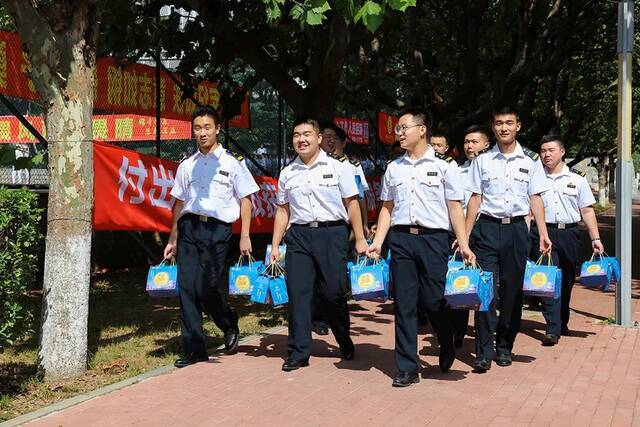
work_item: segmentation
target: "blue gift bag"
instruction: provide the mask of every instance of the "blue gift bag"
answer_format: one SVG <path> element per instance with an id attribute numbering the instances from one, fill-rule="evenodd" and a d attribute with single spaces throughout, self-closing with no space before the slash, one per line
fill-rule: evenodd
<path id="1" fill-rule="evenodd" d="M 263 270 L 256 279 L 251 297 L 251 301 L 266 304 L 280 305 L 288 303 L 288 296 L 284 269 L 278 264 L 268 264 Z"/>
<path id="2" fill-rule="evenodd" d="M 270 281 L 270 277 L 261 273 L 256 279 L 253 285 L 253 287 L 250 300 L 257 303 L 266 304 L 270 303 L 270 294 L 269 289 Z"/>
<path id="3" fill-rule="evenodd" d="M 286 245 L 283 244 L 278 246 L 280 254 L 280 259 L 278 263 L 281 267 L 285 268 L 285 266 Z M 272 245 L 268 243 L 266 250 L 264 265 L 266 266 L 270 265 L 271 261 L 270 260 L 271 249 Z"/>
<path id="4" fill-rule="evenodd" d="M 171 258 L 170 265 L 165 258 L 159 265 L 150 267 L 147 278 L 146 290 L 151 297 L 175 297 L 179 295 L 178 275 L 177 266 L 175 262 L 175 258 Z"/>
<path id="5" fill-rule="evenodd" d="M 608 287 L 612 279 L 613 273 L 613 269 L 609 262 L 604 261 L 605 259 L 602 255 L 594 252 L 589 261 L 584 262 L 581 267 L 580 282 L 583 286 L 592 288 L 601 287 Z"/>
<path id="6" fill-rule="evenodd" d="M 269 290 L 271 295 L 272 301 L 274 306 L 279 305 L 287 304 L 289 300 L 288 301 L 288 296 L 286 283 L 284 275 L 276 277 L 270 279 Z"/>
<path id="7" fill-rule="evenodd" d="M 551 257 L 547 254 L 548 261 L 548 265 L 541 265 L 544 255 L 541 255 L 537 262 L 534 264 L 527 262 L 523 283 L 523 291 L 524 295 L 555 299 L 560 298 L 562 286 L 562 279 L 561 270 L 556 266 L 551 265 Z"/>
<path id="8" fill-rule="evenodd" d="M 229 284 L 229 295 L 251 295 L 254 282 L 258 277 L 260 273 L 263 269 L 264 265 L 261 261 L 256 261 L 250 254 L 246 259 L 241 255 L 238 261 L 234 266 L 230 267 L 228 280 Z"/>
<path id="9" fill-rule="evenodd" d="M 351 265 L 349 269 L 349 274 L 351 285 L 352 295 L 355 300 L 386 300 L 388 296 L 389 266 L 386 260 L 369 258 L 360 259 L 357 263 Z"/>
<path id="10" fill-rule="evenodd" d="M 602 258 L 602 263 L 607 263 L 612 273 L 612 282 L 619 282 L 621 279 L 621 272 L 620 265 L 616 257 L 611 257 L 605 254 Z M 603 290 L 608 292 L 609 288 L 610 282 L 604 285 Z"/>
<path id="11" fill-rule="evenodd" d="M 480 308 L 481 302 L 480 292 L 481 280 L 481 276 L 482 272 L 480 268 L 473 268 L 465 265 L 463 269 L 452 270 L 447 273 L 445 285 L 445 298 L 450 306 L 454 308 L 460 308 L 476 310 Z"/>
<path id="12" fill-rule="evenodd" d="M 478 311 L 488 311 L 491 303 L 494 297 L 493 274 L 492 272 L 482 271 L 480 277 L 480 281 L 479 294 L 481 302 Z"/>
<path id="13" fill-rule="evenodd" d="M 464 268 L 464 263 L 460 257 L 459 256 L 459 252 L 456 250 L 453 255 L 450 256 L 448 260 L 448 271 L 457 270 Z"/>

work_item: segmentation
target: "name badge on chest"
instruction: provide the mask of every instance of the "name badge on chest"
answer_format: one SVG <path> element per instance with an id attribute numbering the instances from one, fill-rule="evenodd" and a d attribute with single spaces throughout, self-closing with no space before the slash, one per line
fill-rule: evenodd
<path id="1" fill-rule="evenodd" d="M 333 178 L 333 174 L 325 174 L 324 176 L 323 174 L 323 179 L 329 179 Z"/>
<path id="2" fill-rule="evenodd" d="M 229 172 L 221 170 L 218 173 L 221 175 L 228 177 L 229 176 Z"/>
<path id="3" fill-rule="evenodd" d="M 438 172 L 427 172 L 427 176 L 431 176 L 436 177 L 438 176 Z"/>
<path id="4" fill-rule="evenodd" d="M 519 168 L 519 172 L 527 174 L 529 173 L 529 170 L 525 168 Z"/>

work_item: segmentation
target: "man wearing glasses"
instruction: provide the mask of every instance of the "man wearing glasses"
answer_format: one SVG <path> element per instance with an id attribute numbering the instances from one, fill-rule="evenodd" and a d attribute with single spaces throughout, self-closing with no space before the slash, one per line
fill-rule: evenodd
<path id="1" fill-rule="evenodd" d="M 378 219 L 376 236 L 368 251 L 368 256 L 377 257 L 381 255 L 381 246 L 388 232 L 388 244 L 391 250 L 391 274 L 395 296 L 395 358 L 399 374 L 393 381 L 393 387 L 405 387 L 419 382 L 419 361 L 417 349 L 417 300 L 422 298 L 440 345 L 439 366 L 444 373 L 452 366 L 455 356 L 449 309 L 444 298 L 444 291 L 449 248 L 448 233 L 450 222 L 453 226 L 463 259 L 471 263 L 475 258 L 468 245 L 461 202 L 464 197 L 463 187 L 457 164 L 449 157 L 436 153 L 428 143 L 428 113 L 421 109 L 407 109 L 401 116 L 395 131 L 406 154 L 389 163 L 384 176 L 381 197 L 383 204 Z"/>

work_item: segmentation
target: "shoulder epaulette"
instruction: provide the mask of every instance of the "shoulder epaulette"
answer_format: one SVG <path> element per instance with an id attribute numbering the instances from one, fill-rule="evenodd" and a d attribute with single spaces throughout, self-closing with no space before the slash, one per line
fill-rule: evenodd
<path id="1" fill-rule="evenodd" d="M 476 153 L 476 157 L 482 154 L 489 152 L 490 148 L 491 147 L 487 147 L 483 149 Z"/>
<path id="2" fill-rule="evenodd" d="M 526 155 L 535 161 L 539 159 L 539 154 L 525 147 L 522 147 L 522 149 L 525 155 Z"/>
<path id="3" fill-rule="evenodd" d="M 584 177 L 586 176 L 585 172 L 578 170 L 574 168 L 570 168 L 570 171 L 582 177 Z"/>
<path id="4" fill-rule="evenodd" d="M 229 149 L 227 149 L 228 154 L 229 154 L 235 158 L 239 161 L 240 161 L 244 160 L 244 156 Z"/>
<path id="5" fill-rule="evenodd" d="M 389 160 L 388 159 L 386 163 L 387 165 L 391 163 L 396 159 L 390 159 Z"/>
<path id="6" fill-rule="evenodd" d="M 332 153 L 329 153 L 328 156 L 341 162 L 343 162 L 348 159 L 347 158 L 345 155 L 343 155 L 339 156 Z"/>
<path id="7" fill-rule="evenodd" d="M 357 167 L 361 165 L 360 161 L 359 161 L 355 159 L 348 159 L 351 164 Z"/>
<path id="8" fill-rule="evenodd" d="M 436 152 L 435 155 L 438 158 L 450 163 L 454 161 L 454 159 L 450 156 Z"/>

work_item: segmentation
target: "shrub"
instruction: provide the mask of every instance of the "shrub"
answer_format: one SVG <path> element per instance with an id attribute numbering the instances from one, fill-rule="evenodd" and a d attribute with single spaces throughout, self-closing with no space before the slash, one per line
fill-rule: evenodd
<path id="1" fill-rule="evenodd" d="M 27 303 L 27 289 L 33 284 L 37 270 L 37 258 L 38 246 L 43 237 L 38 227 L 42 211 L 38 206 L 38 198 L 36 194 L 26 189 L 12 190 L 0 186 L 0 350 L 31 332 L 33 316 Z"/>

